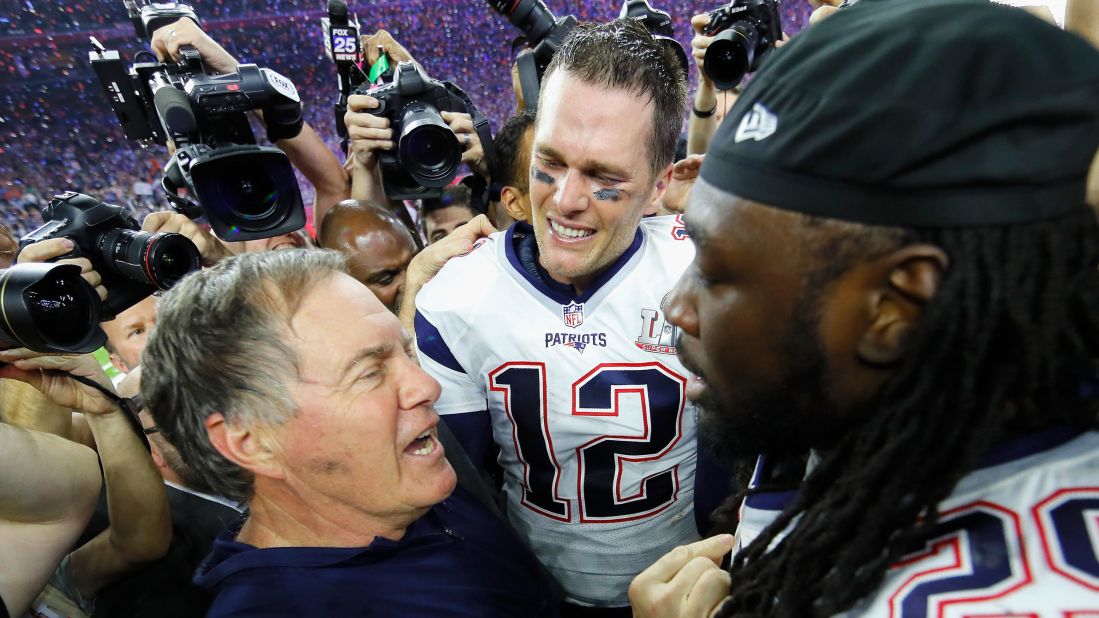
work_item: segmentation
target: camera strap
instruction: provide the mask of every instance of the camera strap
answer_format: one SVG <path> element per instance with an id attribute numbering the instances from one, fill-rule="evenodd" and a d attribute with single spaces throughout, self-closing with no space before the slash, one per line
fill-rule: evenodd
<path id="1" fill-rule="evenodd" d="M 102 385 L 86 377 L 68 374 L 71 379 L 95 389 L 119 408 L 135 433 L 139 436 L 146 449 L 152 451 L 138 416 L 140 411 L 144 406 L 143 398 L 139 394 L 131 398 L 123 398 Z"/>

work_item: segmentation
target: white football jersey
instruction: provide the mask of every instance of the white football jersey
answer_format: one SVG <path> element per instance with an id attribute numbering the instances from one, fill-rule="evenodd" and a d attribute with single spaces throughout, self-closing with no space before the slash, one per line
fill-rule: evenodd
<path id="1" fill-rule="evenodd" d="M 442 384 L 442 395 L 435 408 L 444 416 L 488 409 L 504 475 L 509 519 L 564 588 L 571 602 L 599 606 L 628 606 L 627 589 L 631 579 L 673 547 L 698 539 L 693 509 L 697 413 L 684 397 L 688 374 L 675 356 L 675 328 L 663 320 L 662 303 L 695 253 L 677 216 L 644 220 L 632 246 L 583 294 L 577 298 L 549 286 L 521 265 L 512 240 L 517 226 L 492 236 L 467 256 L 453 259 L 418 295 L 417 340 L 422 366 Z"/>
<path id="2" fill-rule="evenodd" d="M 949 498 L 940 503 L 940 521 L 934 534 L 921 549 L 906 556 L 888 571 L 878 592 L 855 604 L 843 617 L 927 618 L 1099 618 L 1099 432 L 1076 433 L 1066 429 L 1056 429 L 999 445 L 984 458 L 984 465 L 962 478 Z M 738 547 L 746 547 L 779 512 L 792 494 L 751 494 L 742 507 L 742 524 L 738 532 Z"/>

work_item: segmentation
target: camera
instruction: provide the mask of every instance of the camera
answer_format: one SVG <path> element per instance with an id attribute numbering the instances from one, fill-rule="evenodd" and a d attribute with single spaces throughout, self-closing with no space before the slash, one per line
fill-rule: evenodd
<path id="1" fill-rule="evenodd" d="M 541 81 L 554 55 L 578 22 L 572 15 L 556 19 L 541 0 L 488 0 L 490 6 L 498 13 L 508 18 L 513 25 L 521 30 L 532 50 L 531 54 L 520 54 L 517 59 L 520 86 L 527 109 L 537 109 L 537 105 Z M 689 74 L 688 57 L 681 44 L 674 39 L 674 31 L 670 15 L 653 7 L 647 0 L 625 0 L 619 18 L 631 17 L 638 19 L 654 37 L 675 53 L 685 77 Z"/>
<path id="2" fill-rule="evenodd" d="M 225 240 L 238 241 L 275 236 L 302 228 L 306 219 L 300 191 L 288 157 L 276 148 L 257 145 L 245 111 L 262 110 L 270 142 L 297 136 L 303 125 L 301 104 L 294 83 L 274 71 L 243 63 L 235 72 L 218 75 L 209 74 L 196 48 L 181 46 L 179 62 L 135 62 L 127 71 L 117 51 L 107 50 L 93 38 L 96 49 L 89 54 L 91 62 L 127 137 L 145 144 L 173 142 L 177 150 L 165 169 L 162 185 L 173 208 L 193 219 L 205 215 L 216 235 Z M 172 3 L 157 3 L 138 6 L 134 0 L 124 2 L 137 35 L 150 42 L 154 30 L 184 18 L 200 23 L 190 6 Z M 184 188 L 196 201 L 178 194 Z"/>
<path id="3" fill-rule="evenodd" d="M 523 33 L 532 50 L 531 54 L 521 54 L 517 59 L 521 87 L 524 100 L 528 109 L 537 109 L 539 86 L 546 70 L 555 53 L 578 22 L 574 16 L 570 15 L 557 19 L 541 0 L 488 0 L 489 5 L 498 13 L 506 18 Z"/>
<path id="4" fill-rule="evenodd" d="M 728 90 L 736 87 L 747 73 L 757 70 L 763 60 L 774 47 L 775 42 L 781 39 L 782 34 L 778 0 L 733 0 L 728 4 L 709 13 L 711 21 L 703 30 L 703 35 L 716 36 L 704 54 L 704 70 L 718 90 Z"/>
<path id="5" fill-rule="evenodd" d="M 80 266 L 71 264 L 29 263 L 15 265 L 8 269 L 0 270 L 0 350 L 23 347 L 39 352 L 86 353 L 96 350 L 106 342 L 106 335 L 99 325 L 101 310 L 100 300 L 93 287 L 82 279 Z"/>
<path id="6" fill-rule="evenodd" d="M 628 17 L 638 19 L 653 36 L 657 40 L 675 53 L 685 79 L 689 79 L 689 61 L 686 52 L 682 46 L 674 37 L 674 29 L 670 14 L 655 8 L 646 0 L 625 0 L 619 15 L 620 19 Z"/>
<path id="7" fill-rule="evenodd" d="M 84 194 L 67 192 L 54 197 L 42 213 L 47 223 L 20 239 L 20 248 L 39 241 L 62 237 L 72 240 L 75 245 L 73 251 L 56 259 L 87 257 L 101 276 L 109 296 L 102 307 L 103 319 L 112 319 L 120 312 L 130 307 L 159 289 L 168 289 L 185 275 L 200 268 L 200 254 L 189 238 L 179 234 L 142 232 L 136 221 L 119 206 L 104 203 Z"/>
<path id="8" fill-rule="evenodd" d="M 402 62 L 397 65 L 391 82 L 374 87 L 362 86 L 354 93 L 368 95 L 378 100 L 379 106 L 369 113 L 388 118 L 395 137 L 396 150 L 376 152 L 384 191 L 389 198 L 395 200 L 430 198 L 440 196 L 443 190 L 456 176 L 460 168 L 463 149 L 454 133 L 440 115 L 444 111 L 470 114 L 485 154 L 486 162 L 490 162 L 493 155 L 491 134 L 488 121 L 477 109 L 467 95 L 452 83 L 432 79 L 414 62 Z"/>

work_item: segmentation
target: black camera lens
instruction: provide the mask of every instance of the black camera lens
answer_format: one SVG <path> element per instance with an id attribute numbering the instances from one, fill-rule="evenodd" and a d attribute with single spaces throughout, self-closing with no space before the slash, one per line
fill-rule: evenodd
<path id="1" fill-rule="evenodd" d="M 98 325 L 101 313 L 101 302 L 94 289 L 81 278 L 79 266 L 71 264 L 20 264 L 6 270 L 0 270 L 0 349 L 23 347 L 40 352 L 87 353 L 99 348 L 107 339 Z"/>
<path id="2" fill-rule="evenodd" d="M 450 183 L 457 174 L 461 159 L 462 150 L 455 134 L 446 124 L 437 110 L 430 105 L 417 105 L 404 114 L 401 125 L 402 129 L 398 144 L 398 158 L 402 166 L 422 185 L 430 188 L 443 187 Z"/>
<path id="3" fill-rule="evenodd" d="M 304 212 L 295 174 L 285 154 L 275 148 L 250 146 L 224 147 L 214 154 L 201 156 L 190 168 L 191 181 L 197 197 L 219 238 L 234 241 L 274 236 L 301 228 L 304 224 Z"/>
<path id="4" fill-rule="evenodd" d="M 739 21 L 730 28 L 718 34 L 707 49 L 704 56 L 704 68 L 707 75 L 713 81 L 716 88 L 720 90 L 728 90 L 736 87 L 751 69 L 759 39 L 759 30 L 748 21 Z"/>
<path id="5" fill-rule="evenodd" d="M 199 269 L 201 265 L 199 251 L 187 237 L 173 233 L 159 233 L 155 234 L 124 229 L 115 229 L 105 233 L 99 238 L 98 246 L 104 267 L 132 280 L 152 285 L 160 289 L 168 289 L 186 274 Z"/>
<path id="6" fill-rule="evenodd" d="M 532 46 L 536 45 L 545 38 L 554 27 L 556 23 L 555 17 L 541 0 L 489 0 L 490 6 L 498 13 L 508 18 L 513 25 L 523 32 Z"/>

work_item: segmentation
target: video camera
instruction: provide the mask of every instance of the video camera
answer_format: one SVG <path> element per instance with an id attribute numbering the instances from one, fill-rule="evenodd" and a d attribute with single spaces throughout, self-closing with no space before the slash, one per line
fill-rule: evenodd
<path id="1" fill-rule="evenodd" d="M 489 5 L 498 13 L 504 16 L 522 32 L 532 50 L 530 54 L 520 54 L 517 59 L 520 87 L 527 109 L 536 110 L 541 81 L 555 53 L 578 22 L 573 15 L 556 18 L 541 0 L 488 0 Z M 652 35 L 676 54 L 685 76 L 689 73 L 688 57 L 681 44 L 674 39 L 674 31 L 669 14 L 652 7 L 647 0 L 625 0 L 619 16 L 639 19 Z"/>
<path id="2" fill-rule="evenodd" d="M 188 238 L 180 234 L 142 232 L 137 222 L 122 207 L 101 202 L 89 196 L 73 192 L 66 192 L 54 197 L 42 213 L 47 223 L 20 239 L 20 248 L 44 240 L 63 237 L 72 240 L 75 246 L 71 252 L 54 260 L 82 257 L 88 258 L 101 277 L 108 296 L 102 307 L 103 319 L 108 320 L 158 290 L 167 290 L 186 274 L 201 268 L 199 251 Z"/>
<path id="3" fill-rule="evenodd" d="M 26 263 L 0 270 L 0 351 L 23 346 L 36 352 L 89 353 L 101 347 L 106 341 L 106 335 L 99 325 L 101 314 L 100 300 L 93 287 L 82 278 L 80 267 L 74 264 Z"/>
<path id="4" fill-rule="evenodd" d="M 257 146 L 245 112 L 262 109 L 270 142 L 298 136 L 303 124 L 300 100 L 292 82 L 272 70 L 242 63 L 235 72 L 211 76 L 194 46 L 181 46 L 179 62 L 135 62 L 127 71 L 117 51 L 108 51 L 93 38 L 96 48 L 88 55 L 127 137 L 144 143 L 174 143 L 176 151 L 166 168 L 162 184 L 172 207 L 193 219 L 205 214 L 218 238 L 239 241 L 275 236 L 302 228 L 306 221 L 301 195 L 289 159 L 278 148 Z M 153 31 L 185 17 L 201 25 L 192 8 L 177 3 L 155 3 L 138 6 L 135 0 L 124 0 L 137 35 L 150 43 Z M 195 197 L 196 203 L 178 193 L 182 188 Z"/>
<path id="5" fill-rule="evenodd" d="M 782 37 L 781 23 L 779 11 L 780 0 L 733 0 L 728 4 L 709 13 L 711 20 L 703 30 L 703 35 L 716 36 L 704 54 L 704 70 L 718 90 L 728 90 L 736 87 L 747 73 L 757 70 L 764 59 Z"/>
<path id="6" fill-rule="evenodd" d="M 344 0 L 328 0 L 328 19 L 322 19 L 327 52 L 336 64 L 339 78 L 340 97 L 335 107 L 337 130 L 344 139 L 344 151 L 348 148 L 346 128 L 343 123 L 348 95 L 369 95 L 379 101 L 379 106 L 369 113 L 388 118 L 397 145 L 395 150 L 376 152 L 383 188 L 388 198 L 395 200 L 436 198 L 442 195 L 442 190 L 454 180 L 460 169 L 463 149 L 455 134 L 442 118 L 441 111 L 470 114 L 487 162 L 490 166 L 494 153 L 491 131 L 488 120 L 465 93 L 453 83 L 430 78 L 421 67 L 412 62 L 401 62 L 393 69 L 379 75 L 380 84 L 374 85 L 361 67 L 362 51 L 359 44 L 357 19 L 351 18 Z"/>

